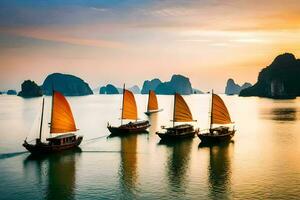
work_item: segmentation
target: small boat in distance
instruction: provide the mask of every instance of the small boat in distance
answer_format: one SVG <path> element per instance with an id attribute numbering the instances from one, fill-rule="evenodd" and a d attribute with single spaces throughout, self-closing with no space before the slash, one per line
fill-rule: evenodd
<path id="1" fill-rule="evenodd" d="M 149 90 L 148 101 L 147 111 L 144 113 L 147 115 L 151 115 L 152 113 L 156 113 L 162 111 L 163 111 L 163 109 L 159 109 L 158 107 L 158 103 L 156 95 L 154 91 L 153 90 Z"/>
<path id="2" fill-rule="evenodd" d="M 209 125 L 210 127 L 208 131 L 204 133 L 199 133 L 198 136 L 203 143 L 212 143 L 217 142 L 230 141 L 231 139 L 234 135 L 236 131 L 233 126 L 232 130 L 228 125 L 233 124 L 231 120 L 230 115 L 226 106 L 224 102 L 221 98 L 221 97 L 216 94 L 215 95 L 212 90 L 211 101 L 211 112 L 210 123 Z M 219 125 L 214 127 L 213 126 L 214 124 Z"/>
<path id="3" fill-rule="evenodd" d="M 148 120 L 138 121 L 137 108 L 136 102 L 133 93 L 130 91 L 125 89 L 125 85 L 124 84 L 123 93 L 122 111 L 121 118 L 121 125 L 117 127 L 112 126 L 108 123 L 107 127 L 111 133 L 111 136 L 131 134 L 134 133 L 141 133 L 146 132 L 146 129 L 151 126 Z M 123 124 L 123 120 L 135 120 L 134 122 L 130 122 L 126 124 Z"/>
<path id="4" fill-rule="evenodd" d="M 167 131 L 163 132 L 156 132 L 157 135 L 163 140 L 176 140 L 186 138 L 193 138 L 197 132 L 199 131 L 194 129 L 193 125 L 189 124 L 183 124 L 175 126 L 175 122 L 190 122 L 194 121 L 190 109 L 181 95 L 177 93 L 175 93 L 174 97 L 174 101 L 173 122 L 173 126 L 167 128 L 163 127 L 161 127 Z"/>
<path id="5" fill-rule="evenodd" d="M 78 130 L 76 126 L 70 106 L 65 97 L 59 92 L 53 90 L 52 101 L 52 108 L 50 128 L 50 134 L 60 134 L 59 136 L 47 138 L 47 142 L 42 142 L 41 139 L 42 135 L 44 108 L 44 103 L 45 101 L 43 97 L 41 120 L 39 136 L 36 140 L 36 144 L 30 144 L 25 140 L 23 144 L 24 147 L 33 154 L 44 154 L 48 153 L 57 152 L 64 150 L 76 148 L 79 146 L 83 138 L 82 136 L 78 136 L 78 137 L 74 134 L 69 132 L 74 132 Z"/>

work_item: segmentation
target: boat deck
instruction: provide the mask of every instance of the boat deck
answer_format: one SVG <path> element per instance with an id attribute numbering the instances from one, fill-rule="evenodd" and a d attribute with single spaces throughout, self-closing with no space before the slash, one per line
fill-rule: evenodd
<path id="1" fill-rule="evenodd" d="M 179 125 L 172 127 L 165 128 L 165 129 L 170 130 L 177 130 L 184 129 L 193 128 L 193 125 L 187 124 L 181 124 L 183 125 Z"/>
<path id="2" fill-rule="evenodd" d="M 76 135 L 72 133 L 67 133 L 69 134 L 64 134 L 56 136 L 51 138 L 47 138 L 46 140 L 48 141 L 53 140 L 66 138 L 70 137 L 74 137 Z"/>

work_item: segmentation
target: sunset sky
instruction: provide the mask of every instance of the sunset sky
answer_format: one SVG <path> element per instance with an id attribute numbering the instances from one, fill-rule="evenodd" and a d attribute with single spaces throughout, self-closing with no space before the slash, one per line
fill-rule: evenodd
<path id="1" fill-rule="evenodd" d="M 127 0 L 54 0 L 50 1 L 40 0 L 0 0 L 0 90 L 11 89 L 20 89 L 20 84 L 26 79 L 33 79 L 40 85 L 49 73 L 57 72 L 73 74 L 83 78 L 93 89 L 104 84 L 111 83 L 121 86 L 124 82 L 130 86 L 134 84 L 141 86 L 144 80 L 157 77 L 164 81 L 169 80 L 172 74 L 182 74 L 189 77 L 194 87 L 206 91 L 212 88 L 219 92 L 223 92 L 225 84 L 228 78 L 233 78 L 239 83 L 247 82 L 255 83 L 258 73 L 262 68 L 271 63 L 276 55 L 286 52 L 294 53 L 296 57 L 300 57 L 300 0 L 200 0 Z"/>

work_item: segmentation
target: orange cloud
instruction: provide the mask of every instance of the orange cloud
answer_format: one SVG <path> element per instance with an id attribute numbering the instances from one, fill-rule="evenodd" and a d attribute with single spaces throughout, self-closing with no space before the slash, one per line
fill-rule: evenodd
<path id="1" fill-rule="evenodd" d="M 27 28 L 2 28 L 1 27 L 0 32 L 4 33 L 31 38 L 43 40 L 56 42 L 60 42 L 68 44 L 86 46 L 94 47 L 107 48 L 124 48 L 125 44 L 124 44 L 120 42 L 105 40 L 95 39 L 91 39 L 78 37 L 74 37 L 74 36 L 62 33 L 61 28 L 59 30 L 48 28 L 49 29 L 37 28 L 33 28 L 29 27 Z"/>

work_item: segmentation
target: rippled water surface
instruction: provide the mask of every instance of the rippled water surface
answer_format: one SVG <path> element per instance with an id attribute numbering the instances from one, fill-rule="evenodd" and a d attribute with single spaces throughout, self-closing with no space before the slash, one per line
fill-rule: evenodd
<path id="1" fill-rule="evenodd" d="M 38 159 L 31 157 L 21 146 L 24 139 L 33 140 L 38 134 L 40 113 L 42 98 L 27 99 L 27 100 L 14 96 L 0 96 L 0 199 L 132 199 L 235 199 L 300 199 L 300 99 L 283 101 L 257 98 L 241 98 L 234 96 L 222 96 L 236 124 L 237 133 L 231 143 L 218 146 L 202 147 L 198 138 L 170 144 L 162 144 L 155 132 L 160 129 L 160 125 L 171 125 L 173 98 L 169 96 L 158 96 L 159 105 L 165 110 L 149 118 L 152 125 L 149 130 L 149 134 L 133 135 L 126 137 L 106 138 L 109 133 L 106 127 L 108 121 L 117 126 L 120 122 L 120 114 L 121 96 L 117 95 L 108 96 L 94 95 L 93 96 L 68 98 L 79 130 L 77 134 L 85 136 L 80 151 L 74 152 L 66 152 L 60 155 L 53 155 Z M 190 107 L 197 122 L 193 124 L 203 130 L 208 127 L 209 95 L 184 96 Z M 146 107 L 147 95 L 137 95 L 137 101 L 140 119 L 148 119 L 143 113 Z M 44 138 L 49 137 L 49 129 L 46 125 L 49 121 L 51 99 L 46 97 L 46 115 L 43 134 Z"/>

